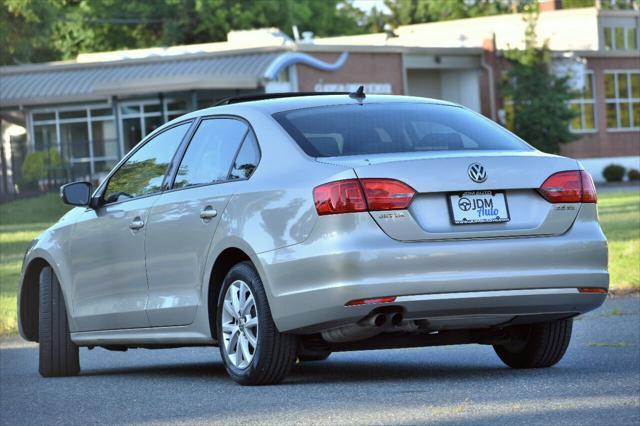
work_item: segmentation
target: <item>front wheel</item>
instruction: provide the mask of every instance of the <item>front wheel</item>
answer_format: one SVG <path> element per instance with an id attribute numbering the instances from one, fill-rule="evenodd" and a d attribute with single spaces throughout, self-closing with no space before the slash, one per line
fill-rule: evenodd
<path id="1" fill-rule="evenodd" d="M 531 325 L 514 327 L 509 330 L 512 338 L 510 344 L 500 345 L 495 345 L 494 349 L 501 360 L 511 368 L 540 368 L 551 367 L 560 361 L 564 355 L 569 345 L 572 331 L 572 319 L 563 320 Z"/>
<path id="2" fill-rule="evenodd" d="M 43 377 L 57 377 L 78 375 L 80 369 L 79 360 L 79 349 L 71 340 L 65 303 L 58 279 L 50 267 L 44 267 L 39 276 L 39 371 Z"/>
<path id="3" fill-rule="evenodd" d="M 228 273 L 223 283 L 217 307 L 217 333 L 222 361 L 228 373 L 233 380 L 243 385 L 262 385 L 275 384 L 281 382 L 295 363 L 297 348 L 297 336 L 280 333 L 273 322 L 265 291 L 259 276 L 250 262 L 243 262 L 234 266 Z"/>

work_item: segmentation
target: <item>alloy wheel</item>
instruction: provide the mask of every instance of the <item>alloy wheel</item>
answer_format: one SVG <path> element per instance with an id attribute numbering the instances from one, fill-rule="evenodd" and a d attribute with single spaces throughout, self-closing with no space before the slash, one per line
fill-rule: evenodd
<path id="1" fill-rule="evenodd" d="M 249 286 L 243 280 L 236 280 L 230 284 L 226 291 L 223 304 L 222 321 L 223 345 L 227 356 L 234 367 L 245 370 L 251 363 L 256 351 L 259 333 L 257 308 L 254 296 Z"/>

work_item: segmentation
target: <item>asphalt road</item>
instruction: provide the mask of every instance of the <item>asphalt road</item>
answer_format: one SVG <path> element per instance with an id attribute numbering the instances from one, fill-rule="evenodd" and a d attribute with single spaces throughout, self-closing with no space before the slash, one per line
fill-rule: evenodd
<path id="1" fill-rule="evenodd" d="M 227 378 L 216 348 L 160 350 L 135 350 L 124 353 L 81 349 L 82 374 L 76 378 L 44 379 L 37 374 L 37 346 L 15 339 L 4 339 L 0 345 L 0 425 L 27 424 L 150 423 L 195 424 L 370 424 L 393 423 L 554 424 L 640 424 L 640 297 L 612 298 L 600 309 L 576 321 L 572 343 L 565 358 L 555 368 L 524 371 L 510 370 L 502 365 L 489 347 L 475 345 L 333 354 L 328 361 L 299 365 L 284 383 L 277 386 L 254 388 L 240 387 Z"/>

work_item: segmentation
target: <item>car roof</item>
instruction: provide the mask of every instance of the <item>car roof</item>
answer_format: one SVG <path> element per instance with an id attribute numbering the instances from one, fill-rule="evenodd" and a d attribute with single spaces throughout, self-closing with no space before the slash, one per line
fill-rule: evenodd
<path id="1" fill-rule="evenodd" d="M 252 100 L 217 106 L 195 111 L 181 118 L 188 118 L 218 114 L 236 114 L 241 115 L 249 110 L 270 115 L 278 112 L 298 109 L 339 105 L 381 103 L 421 103 L 436 104 L 452 106 L 460 106 L 456 104 L 441 100 L 419 97 L 392 95 L 368 95 L 363 99 L 357 99 L 351 98 L 346 94 L 324 95 L 281 97 L 269 99 Z"/>

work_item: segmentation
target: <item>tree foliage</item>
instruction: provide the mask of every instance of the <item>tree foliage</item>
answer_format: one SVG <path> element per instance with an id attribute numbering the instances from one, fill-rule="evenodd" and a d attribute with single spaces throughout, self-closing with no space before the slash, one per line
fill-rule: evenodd
<path id="1" fill-rule="evenodd" d="M 21 166 L 22 180 L 26 183 L 33 183 L 51 177 L 52 173 L 58 170 L 63 164 L 59 151 L 54 147 L 47 151 L 35 151 L 28 154 Z"/>
<path id="2" fill-rule="evenodd" d="M 320 36 L 352 34 L 363 32 L 363 12 L 353 7 L 348 0 L 149 0 L 0 0 L 0 35 L 5 43 L 0 59 L 3 64 L 9 64 L 74 58 L 78 53 L 224 41 L 229 31 L 265 27 L 277 27 L 291 35 L 293 25 L 298 25 L 301 31 L 311 31 Z"/>
<path id="3" fill-rule="evenodd" d="M 52 48 L 51 43 L 53 36 L 53 24 L 57 19 L 60 6 L 58 0 L 47 1 L 43 0 L 28 1 L 24 0 L 0 0 L 0 39 L 2 43 L 0 50 L 0 64 L 13 64 L 25 62 L 31 62 L 55 60 L 60 58 L 59 52 Z"/>
<path id="4" fill-rule="evenodd" d="M 405 25 L 466 18 L 504 13 L 510 11 L 512 0 L 385 0 L 385 4 L 391 13 L 390 22 L 394 27 L 401 25 Z"/>
<path id="5" fill-rule="evenodd" d="M 510 68 L 505 74 L 501 86 L 508 109 L 507 126 L 516 134 L 537 148 L 545 152 L 558 153 L 561 144 L 576 138 L 569 130 L 569 124 L 575 114 L 566 103 L 575 96 L 568 84 L 569 76 L 558 77 L 551 72 L 551 52 L 546 41 L 539 46 L 536 39 L 537 10 L 530 9 L 523 15 L 526 23 L 525 40 L 525 47 L 521 50 L 513 48 L 505 52 L 505 57 L 512 63 Z"/>
<path id="6" fill-rule="evenodd" d="M 318 36 L 347 35 L 383 31 L 387 24 L 393 26 L 479 16 L 508 12 L 512 0 L 384 0 L 390 14 L 374 7 L 368 14 L 355 7 L 352 0 L 0 0 L 0 37 L 3 41 L 0 59 L 2 65 L 76 58 L 78 53 L 225 41 L 228 31 L 256 28 L 277 27 L 292 36 L 292 25 L 297 25 L 300 31 L 312 31 Z"/>

